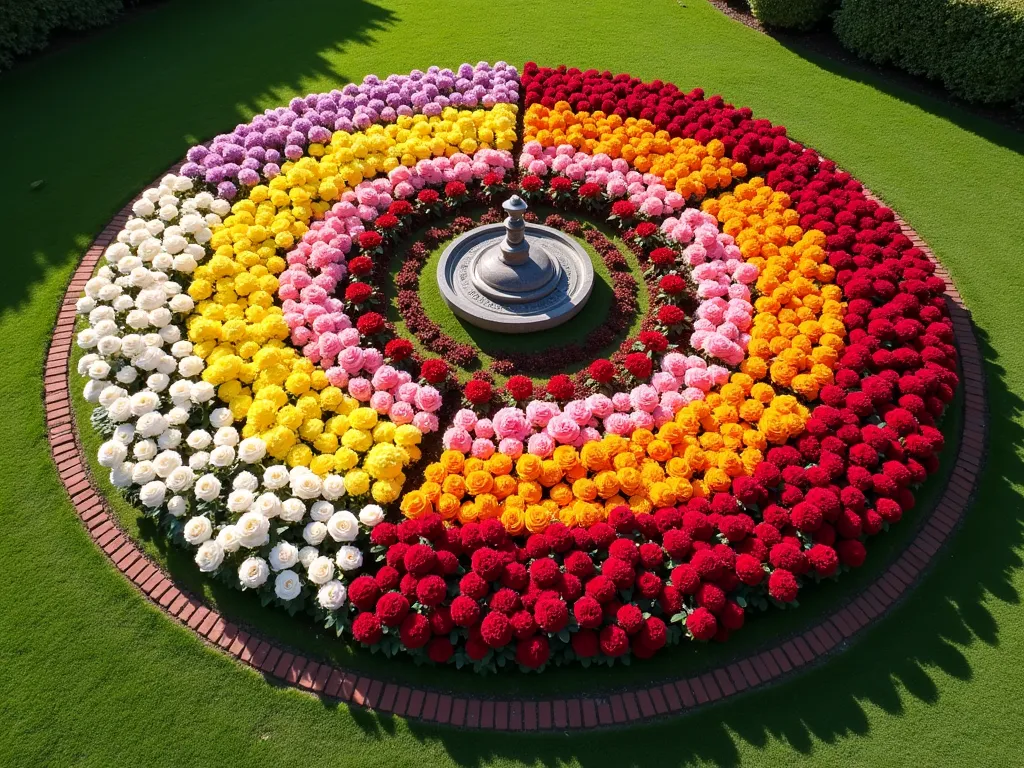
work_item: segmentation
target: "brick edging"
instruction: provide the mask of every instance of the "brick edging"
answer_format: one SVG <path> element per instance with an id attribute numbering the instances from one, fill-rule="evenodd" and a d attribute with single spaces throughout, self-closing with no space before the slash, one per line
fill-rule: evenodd
<path id="1" fill-rule="evenodd" d="M 956 461 L 940 500 L 921 523 L 914 539 L 895 561 L 853 600 L 807 630 L 764 650 L 698 675 L 616 692 L 584 694 L 566 699 L 489 697 L 452 693 L 388 682 L 301 656 L 231 622 L 197 598 L 180 590 L 162 568 L 149 560 L 137 543 L 119 528 L 117 518 L 94 483 L 78 437 L 72 404 L 69 368 L 76 318 L 75 303 L 105 250 L 131 215 L 131 202 L 117 214 L 91 245 L 72 277 L 61 303 L 43 372 L 47 436 L 60 479 L 91 538 L 125 577 L 162 611 L 232 657 L 279 682 L 368 709 L 437 724 L 504 731 L 528 731 L 586 729 L 627 724 L 680 714 L 752 689 L 763 688 L 815 665 L 877 622 L 919 582 L 966 513 L 983 466 L 988 436 L 983 361 L 969 313 L 949 276 L 922 239 L 898 216 L 903 232 L 937 264 L 937 275 L 944 279 L 960 362 L 961 384 L 964 388 L 964 419 Z"/>

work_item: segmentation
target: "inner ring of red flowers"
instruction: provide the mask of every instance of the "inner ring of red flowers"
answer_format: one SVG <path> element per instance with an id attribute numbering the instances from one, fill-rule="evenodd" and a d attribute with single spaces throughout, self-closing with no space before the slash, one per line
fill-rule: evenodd
<path id="1" fill-rule="evenodd" d="M 575 108 L 649 119 L 671 135 L 722 141 L 728 154 L 791 198 L 803 229 L 815 228 L 826 234 L 828 258 L 847 302 L 848 343 L 835 371 L 835 384 L 822 388 L 803 435 L 788 445 L 771 448 L 752 476 L 735 478 L 730 491 L 637 517 L 625 506 L 588 530 L 553 524 L 543 533 L 516 541 L 497 519 L 448 528 L 437 515 L 374 527 L 370 541 L 381 565 L 375 573 L 359 576 L 350 584 L 351 632 L 358 642 L 389 654 L 402 651 L 440 663 L 472 664 L 478 671 L 512 663 L 534 671 L 554 662 L 611 663 L 630 656 L 645 658 L 682 639 L 723 641 L 742 626 L 749 611 L 793 604 L 801 587 L 863 564 L 866 542 L 915 506 L 914 489 L 938 469 L 943 436 L 936 424 L 958 385 L 952 325 L 934 265 L 900 230 L 892 211 L 867 198 L 861 184 L 817 153 L 788 138 L 785 130 L 697 89 L 685 94 L 672 84 L 589 70 L 539 68 L 530 62 L 522 75 L 526 106 L 567 101 Z M 350 260 L 351 273 L 383 279 L 386 266 L 371 259 L 394 234 L 478 194 L 491 201 L 518 185 L 489 178 L 473 193 L 457 182 L 412 204 L 398 203 L 359 244 L 365 254 Z M 565 207 L 615 216 L 643 261 L 666 257 L 654 233 L 627 204 L 596 203 L 592 195 L 528 177 L 518 181 L 519 192 Z M 417 359 L 408 340 L 392 338 L 384 317 L 362 305 L 373 291 L 347 297 L 361 333 L 385 342 L 388 359 L 417 362 L 423 381 L 454 387 L 446 361 Z M 608 383 L 630 382 L 649 376 L 654 350 L 648 349 L 576 377 L 552 376 L 545 395 L 564 402 Z M 462 392 L 471 403 L 484 404 L 499 396 L 484 376 L 470 381 Z M 528 377 L 512 376 L 500 396 L 517 403 L 536 395 Z M 398 287 L 411 291 L 414 270 L 410 266 Z M 426 254 L 426 244 L 411 249 L 417 261 Z"/>

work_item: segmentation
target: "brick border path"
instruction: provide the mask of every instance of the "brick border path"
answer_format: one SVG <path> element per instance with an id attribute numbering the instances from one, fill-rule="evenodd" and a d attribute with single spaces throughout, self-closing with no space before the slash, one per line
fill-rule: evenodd
<path id="1" fill-rule="evenodd" d="M 182 592 L 163 569 L 148 559 L 136 543 L 120 529 L 114 514 L 93 482 L 78 440 L 70 396 L 69 365 L 76 318 L 75 303 L 105 250 L 128 219 L 132 207 L 130 202 L 98 236 L 75 271 L 61 304 L 44 369 L 44 394 L 47 434 L 59 476 L 90 537 L 125 577 L 162 611 L 232 657 L 280 683 L 368 709 L 437 724 L 504 731 L 528 731 L 585 729 L 633 723 L 674 715 L 757 688 L 761 688 L 809 668 L 866 631 L 919 582 L 966 513 L 985 458 L 987 423 L 983 362 L 969 314 L 946 271 L 939 264 L 937 273 L 944 279 L 959 352 L 965 408 L 959 454 L 945 491 L 904 552 L 858 597 L 802 633 L 747 657 L 699 675 L 617 692 L 587 694 L 565 699 L 486 698 L 407 686 L 373 678 L 298 655 L 223 618 L 196 597 Z M 935 261 L 933 253 L 909 226 L 898 219 L 906 234 Z"/>

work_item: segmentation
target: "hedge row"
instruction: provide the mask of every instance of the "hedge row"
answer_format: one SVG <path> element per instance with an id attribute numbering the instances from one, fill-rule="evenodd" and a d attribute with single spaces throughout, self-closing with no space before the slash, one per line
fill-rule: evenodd
<path id="1" fill-rule="evenodd" d="M 134 6 L 153 0 L 0 0 L 0 71 L 9 68 L 16 58 L 43 49 L 49 44 L 51 33 L 58 30 L 81 31 L 107 24 L 115 18 L 125 6 Z"/>
<path id="2" fill-rule="evenodd" d="M 748 0 L 752 14 L 765 26 L 771 28 L 807 30 L 818 24 L 838 5 L 838 0 Z"/>
<path id="3" fill-rule="evenodd" d="M 835 19 L 835 31 L 843 45 L 865 58 L 879 64 L 892 64 L 912 73 L 940 80 L 950 92 L 969 101 L 994 103 L 1024 101 L 1024 0 L 845 0 Z"/>

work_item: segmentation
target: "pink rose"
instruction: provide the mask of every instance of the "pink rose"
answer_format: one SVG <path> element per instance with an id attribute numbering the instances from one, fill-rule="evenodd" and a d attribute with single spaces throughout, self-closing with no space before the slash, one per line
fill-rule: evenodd
<path id="1" fill-rule="evenodd" d="M 397 392 L 397 399 L 410 404 L 414 403 L 419 390 L 419 385 L 415 383 L 409 382 L 399 386 Z"/>
<path id="2" fill-rule="evenodd" d="M 653 416 L 651 413 L 644 411 L 633 411 L 630 416 L 635 429 L 653 429 L 655 426 L 655 421 Z"/>
<path id="3" fill-rule="evenodd" d="M 472 443 L 471 452 L 473 457 L 485 460 L 495 453 L 495 447 L 493 441 L 489 439 L 481 438 L 477 438 Z"/>
<path id="4" fill-rule="evenodd" d="M 498 446 L 498 452 L 507 456 L 513 459 L 517 459 L 523 454 L 524 446 L 521 440 L 513 438 L 506 438 L 501 440 Z"/>
<path id="5" fill-rule="evenodd" d="M 349 374 L 343 369 L 339 367 L 331 367 L 326 371 L 326 375 L 330 384 L 333 386 L 340 388 L 344 388 L 347 386 L 349 378 Z"/>
<path id="6" fill-rule="evenodd" d="M 534 400 L 526 406 L 526 413 L 527 417 L 534 426 L 542 428 L 546 427 L 550 420 L 559 413 L 559 408 L 554 404 L 546 401 Z"/>
<path id="7" fill-rule="evenodd" d="M 679 382 L 673 374 L 662 371 L 656 373 L 652 376 L 651 385 L 660 393 L 664 393 L 672 391 L 677 391 L 679 387 Z"/>
<path id="8" fill-rule="evenodd" d="M 632 430 L 632 421 L 628 414 L 617 412 L 611 414 L 603 420 L 603 425 L 606 432 L 624 436 L 630 434 Z"/>
<path id="9" fill-rule="evenodd" d="M 360 335 L 357 329 L 349 327 L 339 332 L 339 337 L 344 347 L 353 347 L 358 346 L 360 339 Z"/>
<path id="10" fill-rule="evenodd" d="M 525 413 L 517 408 L 502 408 L 494 415 L 493 422 L 494 431 L 499 438 L 513 438 L 521 440 L 531 431 Z"/>
<path id="11" fill-rule="evenodd" d="M 586 400 L 587 405 L 590 409 L 593 416 L 602 419 L 613 413 L 614 407 L 612 400 L 603 394 L 595 394 L 588 397 Z"/>
<path id="12" fill-rule="evenodd" d="M 468 431 L 473 429 L 476 423 L 477 419 L 475 412 L 469 409 L 460 409 L 454 416 L 452 420 L 453 424 Z"/>
<path id="13" fill-rule="evenodd" d="M 430 386 L 419 387 L 415 399 L 415 405 L 420 410 L 428 412 L 436 412 L 441 406 L 442 402 L 442 398 L 438 390 Z"/>
<path id="14" fill-rule="evenodd" d="M 544 458 L 548 458 L 553 452 L 555 447 L 554 441 L 547 433 L 535 433 L 529 439 L 527 446 L 528 453 Z"/>
<path id="15" fill-rule="evenodd" d="M 383 356 L 381 352 L 374 348 L 368 348 L 364 350 L 363 359 L 363 368 L 367 371 L 372 373 L 377 371 L 383 364 Z"/>
<path id="16" fill-rule="evenodd" d="M 492 438 L 495 433 L 493 425 L 491 420 L 486 418 L 478 419 L 474 428 L 474 432 L 478 437 L 485 438 Z"/>
<path id="17" fill-rule="evenodd" d="M 667 409 L 660 405 L 655 408 L 651 415 L 653 416 L 655 427 L 660 427 L 673 419 L 674 414 L 671 410 Z"/>
<path id="18" fill-rule="evenodd" d="M 437 431 L 439 424 L 438 418 L 435 414 L 423 412 L 420 412 L 415 415 L 412 422 L 415 427 L 425 434 Z"/>
<path id="19" fill-rule="evenodd" d="M 681 395 L 687 403 L 704 399 L 705 393 L 700 389 L 693 387 L 689 387 L 682 392 Z"/>
<path id="20" fill-rule="evenodd" d="M 591 426 L 582 428 L 579 440 L 580 444 L 591 442 L 601 441 L 602 437 L 601 433 L 595 428 Z"/>
<path id="21" fill-rule="evenodd" d="M 469 452 L 473 444 L 473 439 L 469 432 L 459 427 L 451 427 L 445 431 L 442 439 L 442 444 L 445 450 L 453 450 L 460 451 L 464 453 Z"/>
<path id="22" fill-rule="evenodd" d="M 563 414 L 559 414 L 551 419 L 548 423 L 546 428 L 549 435 L 559 443 L 564 444 L 572 444 L 579 436 L 581 427 L 577 422 L 567 415 Z"/>
<path id="23" fill-rule="evenodd" d="M 372 396 L 373 390 L 371 382 L 364 378 L 351 378 L 348 384 L 348 390 L 350 395 L 361 402 L 368 402 Z"/>
<path id="24" fill-rule="evenodd" d="M 613 406 L 617 412 L 627 412 L 631 410 L 633 406 L 628 393 L 620 392 L 616 392 L 612 397 Z"/>
<path id="25" fill-rule="evenodd" d="M 397 372 L 392 366 L 386 365 L 382 365 L 373 372 L 372 382 L 375 388 L 383 390 L 389 390 L 398 385 L 398 379 Z"/>
<path id="26" fill-rule="evenodd" d="M 686 373 L 684 379 L 687 386 L 695 388 L 705 393 L 710 391 L 713 384 L 712 378 L 706 369 L 690 368 Z"/>
<path id="27" fill-rule="evenodd" d="M 718 365 L 710 365 L 707 369 L 708 373 L 712 378 L 713 386 L 721 386 L 728 383 L 731 373 L 728 369 Z"/>
<path id="28" fill-rule="evenodd" d="M 636 409 L 649 413 L 660 404 L 660 393 L 656 388 L 650 385 L 639 385 L 632 390 L 629 395 L 631 405 Z"/>
<path id="29" fill-rule="evenodd" d="M 688 366 L 687 358 L 682 354 L 675 352 L 670 352 L 663 357 L 661 363 L 662 370 L 668 372 L 676 378 L 680 379 L 684 377 Z"/>
<path id="30" fill-rule="evenodd" d="M 415 413 L 413 406 L 408 403 L 400 401 L 396 401 L 390 406 L 388 414 L 390 419 L 397 425 L 412 423 Z"/>
<path id="31" fill-rule="evenodd" d="M 363 361 L 363 349 L 353 346 L 342 350 L 338 357 L 338 364 L 346 371 L 350 374 L 356 374 L 362 369 Z"/>
<path id="32" fill-rule="evenodd" d="M 678 391 L 664 392 L 661 397 L 661 406 L 674 414 L 678 412 L 682 408 L 686 401 Z"/>
<path id="33" fill-rule="evenodd" d="M 585 402 L 581 400 L 574 400 L 565 405 L 563 412 L 581 426 L 586 424 L 592 419 L 592 412 Z"/>
<path id="34" fill-rule="evenodd" d="M 394 399 L 390 393 L 383 391 L 378 391 L 373 393 L 370 399 L 370 406 L 380 414 L 385 414 L 389 413 L 391 408 L 394 403 Z"/>

